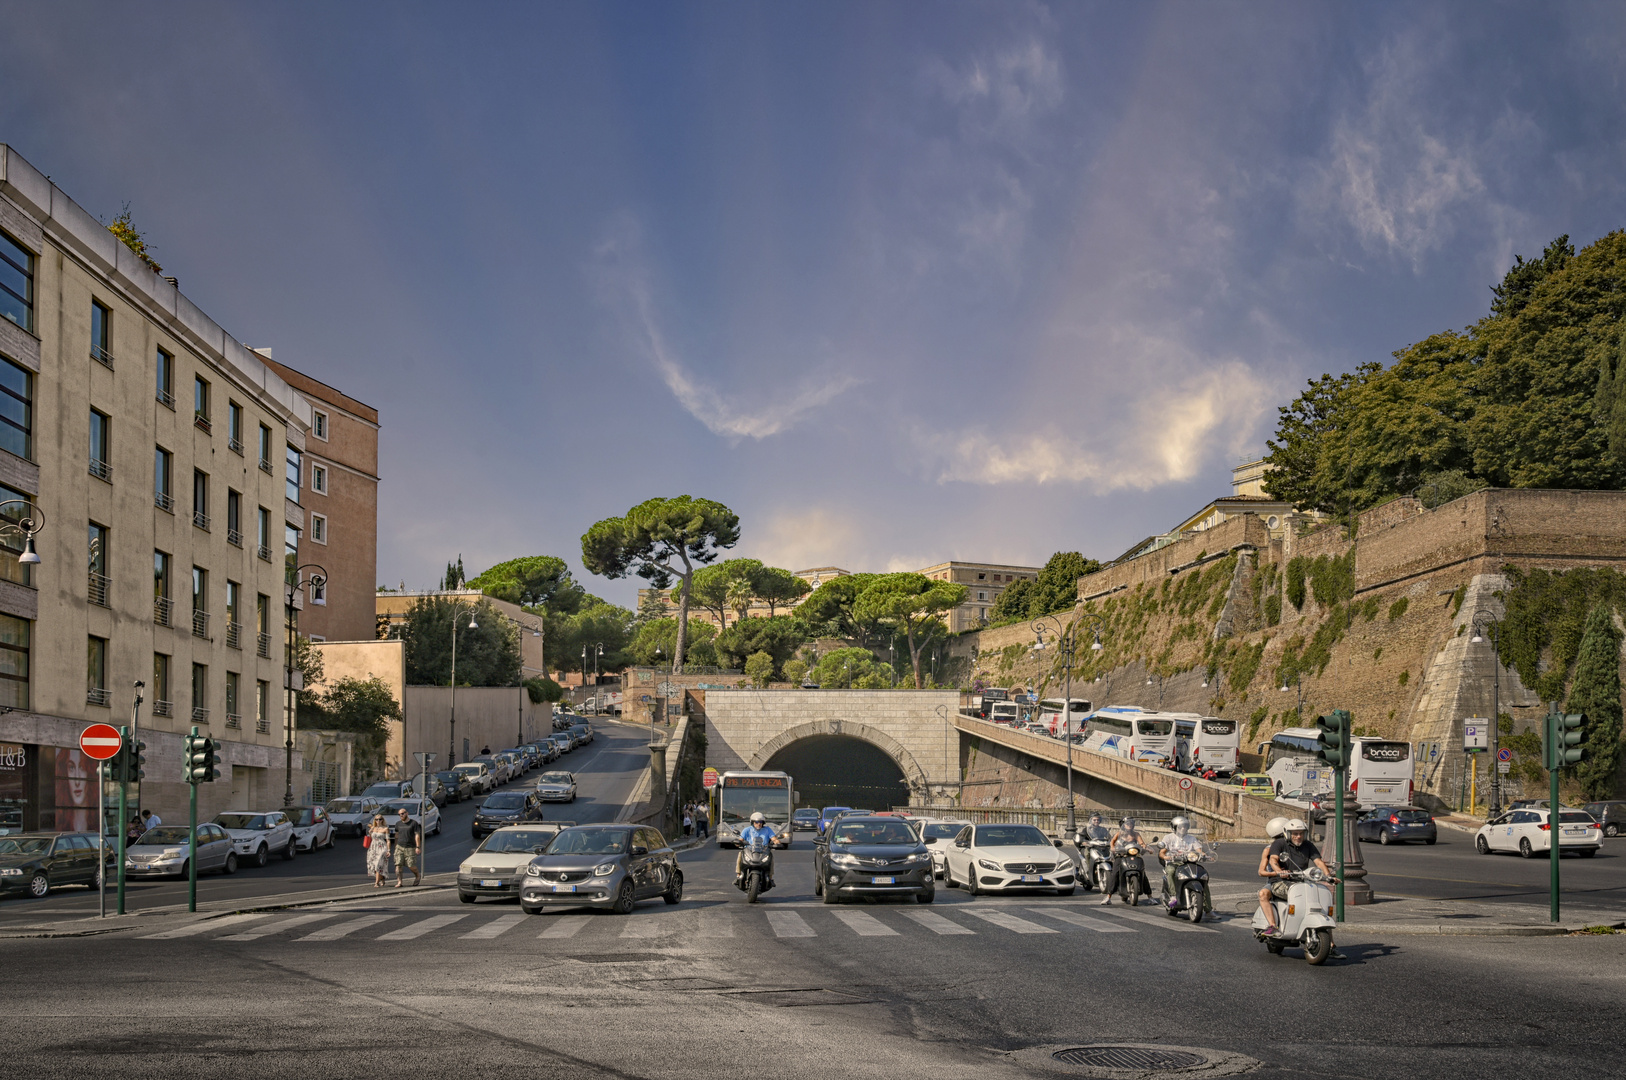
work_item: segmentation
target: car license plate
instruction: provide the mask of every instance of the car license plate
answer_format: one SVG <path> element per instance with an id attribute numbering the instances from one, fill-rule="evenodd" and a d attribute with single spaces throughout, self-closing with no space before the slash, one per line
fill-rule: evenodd
<path id="1" fill-rule="evenodd" d="M 896 879 L 892 876 L 887 876 L 883 877 L 877 877 L 873 878 L 873 883 L 878 884 L 894 884 Z"/>
<path id="2" fill-rule="evenodd" d="M 480 887 L 493 888 L 500 887 L 504 884 L 501 879 L 480 879 Z"/>
<path id="3" fill-rule="evenodd" d="M 1585 831 L 1583 828 L 1577 827 L 1566 827 L 1562 830 L 1565 836 L 1579 836 L 1584 835 Z"/>
<path id="4" fill-rule="evenodd" d="M 1039 883 L 1043 881 L 1043 877 L 1040 875 L 1024 875 L 1020 878 L 1022 883 Z"/>
<path id="5" fill-rule="evenodd" d="M 555 885 L 552 890 L 556 893 L 575 893 L 578 888 L 574 885 Z"/>

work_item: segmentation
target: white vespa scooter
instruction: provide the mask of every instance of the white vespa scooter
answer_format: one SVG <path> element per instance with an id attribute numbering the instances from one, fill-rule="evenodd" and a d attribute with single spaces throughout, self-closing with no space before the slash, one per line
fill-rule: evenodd
<path id="1" fill-rule="evenodd" d="M 1290 885 L 1286 902 L 1276 899 L 1272 901 L 1279 934 L 1267 937 L 1264 913 L 1256 909 L 1252 921 L 1252 927 L 1258 940 L 1263 941 L 1271 954 L 1280 955 L 1289 946 L 1303 947 L 1308 964 L 1321 965 L 1333 952 L 1334 897 L 1326 874 L 1318 867 L 1312 866 L 1306 870 L 1292 872 L 1288 877 Z"/>

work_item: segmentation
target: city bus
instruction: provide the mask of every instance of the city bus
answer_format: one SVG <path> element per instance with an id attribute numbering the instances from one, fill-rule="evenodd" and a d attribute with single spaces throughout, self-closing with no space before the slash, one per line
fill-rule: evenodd
<path id="1" fill-rule="evenodd" d="M 1176 769 L 1187 772 L 1197 772 L 1207 767 L 1222 776 L 1230 776 L 1237 770 L 1240 741 L 1240 725 L 1236 721 L 1194 714 L 1171 714 L 1176 716 L 1175 723 L 1176 740 L 1175 749 Z"/>
<path id="2" fill-rule="evenodd" d="M 1355 737 L 1353 742 L 1348 792 L 1363 805 L 1410 804 L 1413 796 L 1413 769 L 1410 743 L 1373 737 Z M 1264 748 L 1266 773 L 1271 777 L 1276 794 L 1296 789 L 1331 791 L 1332 770 L 1320 762 L 1317 728 L 1289 728 L 1276 733 Z M 1306 781 L 1306 770 L 1317 773 L 1311 781 Z"/>
<path id="3" fill-rule="evenodd" d="M 785 772 L 748 771 L 722 772 L 711 794 L 711 818 L 719 847 L 738 847 L 738 833 L 746 827 L 754 813 L 761 812 L 776 834 L 775 847 L 790 848 L 792 837 L 791 823 L 795 799 L 792 778 Z"/>
<path id="4" fill-rule="evenodd" d="M 1059 698 L 1041 700 L 1035 720 L 1045 728 L 1053 737 L 1064 738 L 1066 733 L 1077 734 L 1085 730 L 1086 719 L 1093 707 L 1091 701 L 1084 699 L 1072 699 L 1064 706 L 1064 700 Z M 1065 711 L 1068 715 L 1064 730 L 1062 715 Z"/>
<path id="5" fill-rule="evenodd" d="M 1174 720 L 1161 714 L 1130 706 L 1107 706 L 1087 716 L 1084 748 L 1132 760 L 1160 764 L 1174 755 Z"/>

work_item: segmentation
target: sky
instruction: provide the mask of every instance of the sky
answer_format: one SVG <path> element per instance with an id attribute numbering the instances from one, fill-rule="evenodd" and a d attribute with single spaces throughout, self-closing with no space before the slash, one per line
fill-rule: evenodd
<path id="1" fill-rule="evenodd" d="M 724 502 L 742 519 L 737 554 L 794 569 L 910 570 L 953 559 L 1038 565 L 1059 549 L 1107 560 L 1228 492 L 1231 466 L 1262 454 L 1280 406 L 1322 372 L 1340 372 L 1481 317 L 1514 254 L 1533 256 L 1561 232 L 1581 246 L 1626 223 L 1626 4 L 1400 3 L 744 3 L 168 3 L 0 3 L 0 137 L 104 221 L 126 205 L 168 275 L 233 336 L 380 409 L 379 584 L 431 587 L 459 553 L 469 573 L 520 554 L 564 556 L 590 590 L 630 607 L 638 580 L 611 582 L 581 570 L 580 534 L 646 498 L 687 494 Z"/>

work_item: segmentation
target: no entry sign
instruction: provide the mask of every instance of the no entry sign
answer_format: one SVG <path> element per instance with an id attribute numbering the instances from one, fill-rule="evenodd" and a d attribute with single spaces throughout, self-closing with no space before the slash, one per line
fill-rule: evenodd
<path id="1" fill-rule="evenodd" d="M 106 760 L 115 756 L 121 746 L 121 737 L 117 729 L 107 724 L 94 724 L 83 730 L 79 741 L 81 750 L 86 756 L 96 760 Z"/>
<path id="2" fill-rule="evenodd" d="M 1192 789 L 1193 785 L 1191 779 L 1187 777 L 1182 777 L 1179 782 L 1179 788 L 1183 791 L 1188 791 Z"/>

